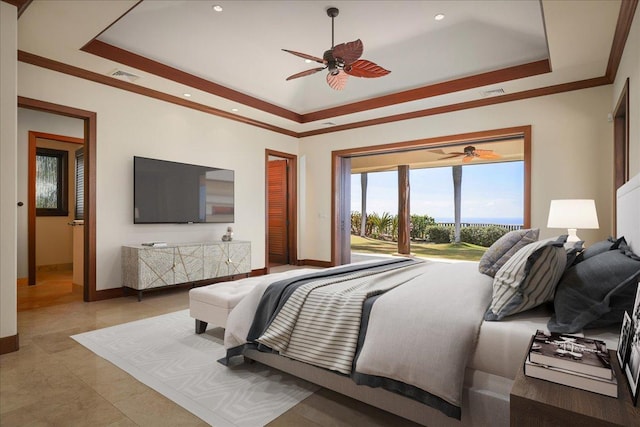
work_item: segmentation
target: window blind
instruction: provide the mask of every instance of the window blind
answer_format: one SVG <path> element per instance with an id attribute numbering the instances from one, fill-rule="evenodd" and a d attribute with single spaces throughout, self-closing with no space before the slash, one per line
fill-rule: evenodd
<path id="1" fill-rule="evenodd" d="M 79 148 L 75 153 L 76 162 L 75 163 L 75 220 L 84 220 L 84 148 Z"/>

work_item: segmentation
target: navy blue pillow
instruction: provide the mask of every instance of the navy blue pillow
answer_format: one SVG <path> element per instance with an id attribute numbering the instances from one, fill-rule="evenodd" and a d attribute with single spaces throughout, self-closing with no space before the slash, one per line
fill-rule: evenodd
<path id="1" fill-rule="evenodd" d="M 602 327 L 622 322 L 624 311 L 632 311 L 638 282 L 640 278 L 640 258 L 631 252 L 627 245 L 621 242 L 619 249 L 606 251 L 586 259 L 567 270 L 559 282 L 554 299 L 554 314 L 549 321 L 547 326 L 551 332 L 566 333 L 576 333 L 583 329 Z"/>

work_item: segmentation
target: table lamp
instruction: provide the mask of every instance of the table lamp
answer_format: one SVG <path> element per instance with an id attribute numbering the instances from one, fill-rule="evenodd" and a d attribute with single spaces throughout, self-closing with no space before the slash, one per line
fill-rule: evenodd
<path id="1" fill-rule="evenodd" d="M 568 228 L 568 233 L 567 244 L 581 240 L 577 235 L 577 229 L 598 229 L 599 226 L 595 204 L 594 200 L 584 199 L 565 199 L 561 200 L 551 200 L 547 226 L 549 228 Z"/>

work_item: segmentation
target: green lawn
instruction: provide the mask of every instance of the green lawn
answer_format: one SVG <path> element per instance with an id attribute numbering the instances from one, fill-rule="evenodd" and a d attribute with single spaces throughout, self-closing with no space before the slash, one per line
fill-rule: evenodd
<path id="1" fill-rule="evenodd" d="M 452 243 L 443 244 L 411 242 L 411 253 L 419 257 L 445 258 L 459 260 L 478 261 L 488 248 L 467 243 L 454 244 Z M 392 254 L 397 253 L 397 243 L 351 235 L 351 250 L 354 252 L 376 254 Z"/>

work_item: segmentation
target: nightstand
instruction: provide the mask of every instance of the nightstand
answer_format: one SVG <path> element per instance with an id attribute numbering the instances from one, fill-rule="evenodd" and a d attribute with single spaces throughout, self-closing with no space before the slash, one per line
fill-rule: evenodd
<path id="1" fill-rule="evenodd" d="M 620 370 L 614 350 L 610 350 L 611 360 L 614 366 L 618 382 L 618 399 L 542 380 L 525 376 L 521 365 L 510 394 L 510 423 L 511 427 L 542 426 L 590 426 L 640 426 L 640 408 L 634 407 L 626 380 Z"/>

